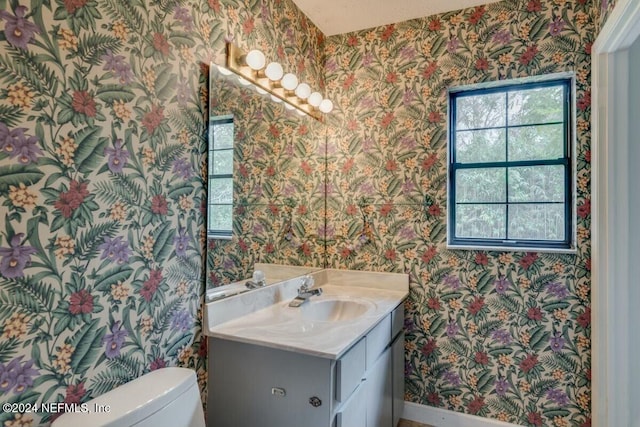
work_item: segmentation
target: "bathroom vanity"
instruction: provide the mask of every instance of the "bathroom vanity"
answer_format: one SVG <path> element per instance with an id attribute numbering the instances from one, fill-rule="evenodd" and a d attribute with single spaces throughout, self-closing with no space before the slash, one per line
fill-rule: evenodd
<path id="1" fill-rule="evenodd" d="M 302 278 L 293 279 L 271 287 L 205 305 L 205 321 L 208 326 L 209 348 L 208 424 L 213 427 L 277 426 L 284 427 L 394 427 L 402 412 L 404 392 L 404 307 L 402 303 L 408 293 L 408 275 L 398 274 L 323 270 L 314 274 L 316 286 L 323 289 L 322 295 L 312 297 L 300 307 L 289 307 L 289 302 L 295 297 Z"/>

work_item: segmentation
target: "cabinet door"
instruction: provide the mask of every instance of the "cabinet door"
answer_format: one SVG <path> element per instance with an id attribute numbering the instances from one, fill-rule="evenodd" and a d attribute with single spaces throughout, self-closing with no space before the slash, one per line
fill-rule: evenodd
<path id="1" fill-rule="evenodd" d="M 367 405 L 368 403 L 366 399 L 366 382 L 362 382 L 356 389 L 347 401 L 342 406 L 340 410 L 336 414 L 336 418 L 335 427 L 363 427 L 367 426 Z"/>
<path id="2" fill-rule="evenodd" d="M 379 358 L 367 372 L 365 385 L 367 398 L 367 427 L 392 427 L 392 421 L 393 417 L 392 410 L 392 377 L 391 368 L 392 362 L 391 347 L 388 347 Z"/>
<path id="3" fill-rule="evenodd" d="M 393 406 L 393 426 L 397 426 L 404 407 L 404 388 L 405 384 L 404 367 L 405 356 L 404 351 L 404 333 L 400 333 L 396 338 L 391 346 L 392 358 L 392 370 Z"/>

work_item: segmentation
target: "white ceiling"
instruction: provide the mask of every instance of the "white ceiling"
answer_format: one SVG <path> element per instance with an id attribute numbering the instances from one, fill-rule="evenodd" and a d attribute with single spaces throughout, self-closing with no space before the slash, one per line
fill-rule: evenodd
<path id="1" fill-rule="evenodd" d="M 326 36 L 345 33 L 408 20 L 493 2 L 498 0 L 292 0 Z"/>

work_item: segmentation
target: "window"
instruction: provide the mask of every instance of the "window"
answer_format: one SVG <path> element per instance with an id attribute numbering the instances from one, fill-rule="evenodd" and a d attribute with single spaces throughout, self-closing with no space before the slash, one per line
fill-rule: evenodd
<path id="1" fill-rule="evenodd" d="M 233 159 L 234 129 L 233 118 L 228 116 L 211 118 L 209 130 L 208 174 L 208 237 L 231 238 L 232 230 L 233 180 Z"/>
<path id="2" fill-rule="evenodd" d="M 448 241 L 451 246 L 528 248 L 535 249 L 571 249 L 573 240 L 572 177 L 572 112 L 571 105 L 572 79 L 567 78 L 480 89 L 450 92 L 449 181 L 449 229 Z"/>

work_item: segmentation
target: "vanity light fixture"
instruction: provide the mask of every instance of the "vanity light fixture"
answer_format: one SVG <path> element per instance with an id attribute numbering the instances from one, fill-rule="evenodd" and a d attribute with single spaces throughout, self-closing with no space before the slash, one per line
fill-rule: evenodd
<path id="1" fill-rule="evenodd" d="M 238 75 L 240 79 L 252 83 L 259 93 L 270 93 L 272 100 L 284 101 L 288 109 L 295 109 L 299 112 L 305 113 L 322 122 L 323 115 L 331 112 L 333 108 L 333 102 L 324 98 L 319 92 L 313 91 L 307 83 L 300 83 L 296 75 L 289 73 L 285 74 L 282 65 L 276 62 L 267 63 L 265 55 L 260 50 L 252 50 L 247 53 L 229 41 L 226 46 L 226 65 L 227 69 Z"/>

